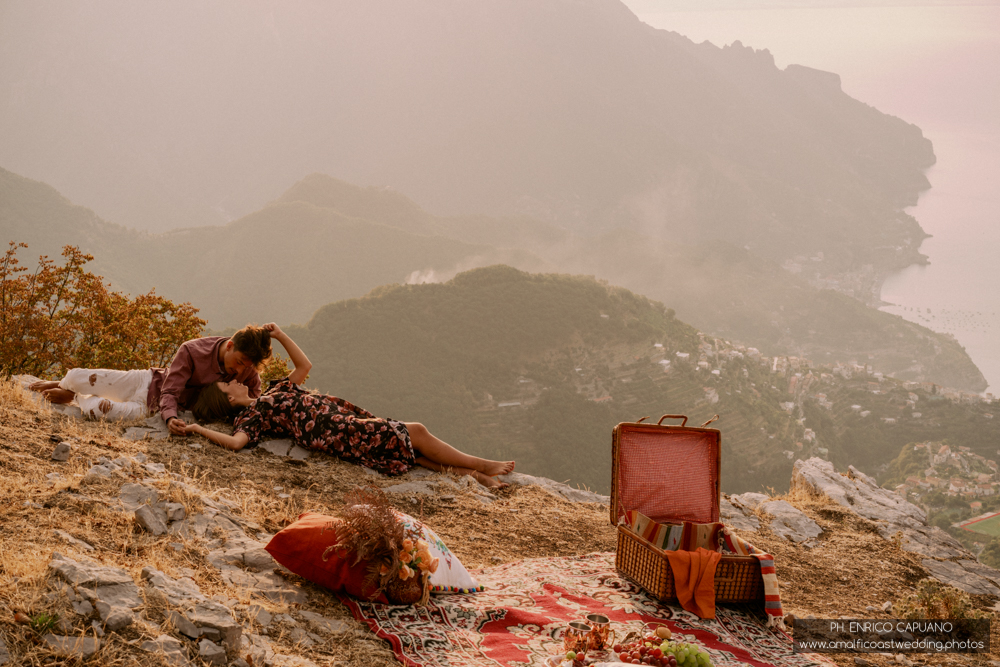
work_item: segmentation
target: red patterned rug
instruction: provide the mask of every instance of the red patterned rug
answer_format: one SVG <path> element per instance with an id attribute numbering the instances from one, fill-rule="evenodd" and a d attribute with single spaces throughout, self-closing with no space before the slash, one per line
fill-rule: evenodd
<path id="1" fill-rule="evenodd" d="M 745 607 L 719 606 L 716 620 L 703 620 L 679 607 L 662 605 L 643 593 L 636 585 L 618 576 L 614 568 L 614 554 L 600 553 L 577 557 L 531 559 L 487 569 L 474 573 L 487 590 L 478 594 L 433 595 L 427 607 L 398 606 L 364 602 L 345 596 L 341 598 L 357 619 L 364 621 L 378 636 L 389 641 L 398 659 L 409 667 L 479 667 L 483 665 L 509 667 L 543 667 L 547 658 L 562 651 L 562 632 L 568 622 L 596 612 L 608 616 L 619 637 L 650 622 L 664 622 L 673 630 L 675 639 L 701 645 L 710 653 L 714 665 L 721 667 L 803 667 L 834 664 L 814 654 L 792 654 L 790 637 L 782 631 L 765 629 L 764 614 Z"/>

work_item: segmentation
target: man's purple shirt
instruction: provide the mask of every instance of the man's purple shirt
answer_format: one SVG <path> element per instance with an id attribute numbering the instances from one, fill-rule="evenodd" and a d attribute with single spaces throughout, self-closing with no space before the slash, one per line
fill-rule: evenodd
<path id="1" fill-rule="evenodd" d="M 251 399 L 261 395 L 261 381 L 255 367 L 242 368 L 239 374 L 228 374 L 219 360 L 220 350 L 230 338 L 217 336 L 193 339 L 182 344 L 171 363 L 168 369 L 154 368 L 152 380 L 147 397 L 147 405 L 151 412 L 159 411 L 164 421 L 177 417 L 179 409 L 191 407 L 197 399 L 198 391 L 203 387 L 214 382 L 227 382 L 234 379 L 248 387 Z"/>

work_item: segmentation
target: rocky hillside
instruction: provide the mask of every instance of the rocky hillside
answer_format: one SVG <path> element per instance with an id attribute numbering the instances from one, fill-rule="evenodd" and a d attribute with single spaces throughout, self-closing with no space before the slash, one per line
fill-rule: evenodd
<path id="1" fill-rule="evenodd" d="M 249 453 L 231 454 L 199 438 L 168 438 L 158 424 L 106 425 L 77 421 L 70 413 L 52 412 L 12 382 L 0 382 L 0 555 L 0 665 L 42 665 L 74 659 L 89 664 L 280 666 L 397 665 L 386 645 L 355 621 L 332 595 L 278 568 L 262 548 L 269 537 L 305 510 L 331 511 L 354 485 L 381 486 L 401 509 L 423 518 L 470 568 L 481 568 L 525 558 L 613 551 L 615 540 L 604 497 L 573 490 L 554 482 L 513 474 L 511 487 L 496 493 L 443 475 L 415 471 L 402 478 L 386 478 L 327 457 L 296 450 L 278 441 Z M 775 555 L 785 610 L 797 616 L 883 618 L 928 574 L 971 593 L 975 607 L 987 608 L 998 600 L 1000 572 L 983 566 L 937 529 L 927 527 L 920 511 L 856 471 L 838 475 L 828 463 L 814 459 L 796 464 L 792 493 L 778 498 L 746 493 L 723 501 L 723 519 L 755 544 Z M 961 657 L 927 658 L 926 664 L 973 664 Z M 885 656 L 865 656 L 876 665 L 891 664 Z"/>

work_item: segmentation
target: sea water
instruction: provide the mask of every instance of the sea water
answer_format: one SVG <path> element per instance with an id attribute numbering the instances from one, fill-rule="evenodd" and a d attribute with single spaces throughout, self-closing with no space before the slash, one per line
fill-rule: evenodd
<path id="1" fill-rule="evenodd" d="M 932 186 L 909 211 L 929 235 L 919 250 L 930 258 L 929 266 L 912 266 L 886 279 L 882 289 L 883 309 L 937 331 L 954 335 L 986 377 L 994 393 L 1000 385 L 1000 99 L 1000 1 L 973 4 L 916 2 L 769 2 L 766 9 L 752 9 L 749 0 L 625 0 L 639 18 L 650 25 L 680 33 L 697 42 L 707 40 L 719 46 L 737 41 L 772 53 L 779 68 L 795 63 L 840 74 L 844 91 L 855 98 L 919 126 L 934 145 L 937 162 L 927 173 Z"/>

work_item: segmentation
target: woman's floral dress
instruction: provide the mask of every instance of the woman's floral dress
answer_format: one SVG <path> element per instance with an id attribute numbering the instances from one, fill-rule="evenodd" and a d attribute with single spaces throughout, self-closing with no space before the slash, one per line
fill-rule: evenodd
<path id="1" fill-rule="evenodd" d="M 272 382 L 267 392 L 238 416 L 234 424 L 234 432 L 243 432 L 250 438 L 246 448 L 256 447 L 261 440 L 269 438 L 288 438 L 301 447 L 331 454 L 351 463 L 356 463 L 388 475 L 402 474 L 416 465 L 414 452 L 406 426 L 400 422 L 376 417 L 367 411 L 337 397 L 308 392 L 287 379 Z"/>

